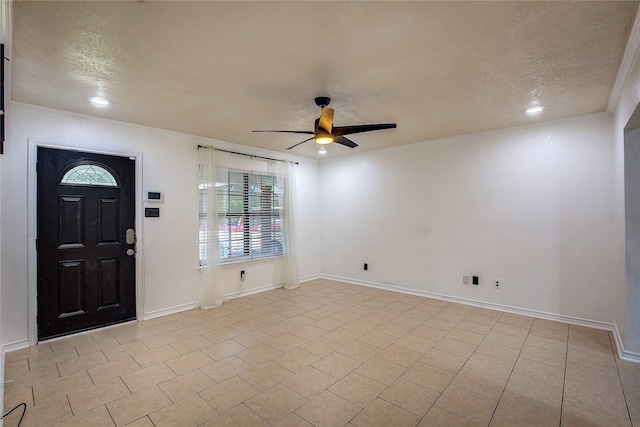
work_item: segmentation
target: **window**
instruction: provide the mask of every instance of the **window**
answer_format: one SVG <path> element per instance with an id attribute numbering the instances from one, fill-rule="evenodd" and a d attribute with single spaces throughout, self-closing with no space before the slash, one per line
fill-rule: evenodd
<path id="1" fill-rule="evenodd" d="M 117 181 L 113 174 L 104 167 L 96 164 L 82 164 L 70 168 L 64 175 L 61 181 L 61 184 L 75 185 L 92 186 L 117 187 L 118 185 Z"/>
<path id="2" fill-rule="evenodd" d="M 218 216 L 218 230 L 220 241 L 220 262 L 230 262 L 270 257 L 282 255 L 282 231 L 284 190 L 281 177 L 264 173 L 223 169 L 218 169 L 215 187 Z M 200 263 L 206 262 L 207 214 L 206 197 L 201 187 L 200 206 Z"/>

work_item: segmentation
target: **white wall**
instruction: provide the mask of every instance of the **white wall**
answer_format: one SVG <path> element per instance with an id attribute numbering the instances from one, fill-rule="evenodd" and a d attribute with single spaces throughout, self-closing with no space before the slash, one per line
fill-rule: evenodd
<path id="1" fill-rule="evenodd" d="M 638 227 L 631 225 L 627 230 L 624 223 L 635 218 L 625 218 L 625 165 L 626 149 L 632 148 L 626 161 L 628 166 L 632 157 L 638 159 L 637 146 L 640 142 L 636 131 L 635 138 L 630 134 L 625 144 L 625 130 L 640 102 L 640 44 L 639 11 L 624 57 L 617 83 L 621 88 L 619 92 L 613 92 L 616 96 L 614 108 L 614 144 L 616 152 L 616 168 L 618 172 L 616 183 L 616 236 L 619 243 L 616 248 L 616 256 L 619 261 L 616 271 L 616 323 L 623 339 L 625 350 L 634 353 L 635 357 L 640 358 L 640 288 L 640 279 L 637 261 L 624 263 L 625 259 L 640 256 L 640 251 L 635 243 L 638 239 Z M 635 124 L 629 129 L 640 128 L 640 121 L 636 120 Z M 635 170 L 630 170 L 632 176 L 638 177 L 637 165 Z M 640 212 L 635 208 L 627 209 L 627 216 L 631 212 Z M 634 188 L 626 188 L 627 196 L 633 193 Z M 638 183 L 630 180 L 626 185 L 638 186 Z M 638 200 L 631 200 L 633 207 Z M 636 112 L 635 117 L 640 117 Z M 628 173 L 627 179 L 631 178 Z"/>
<path id="2" fill-rule="evenodd" d="M 14 103 L 10 103 L 8 115 L 8 132 L 1 179 L 2 209 L 0 213 L 3 220 L 1 247 L 2 259 L 2 294 L 1 309 L 4 345 L 24 341 L 28 335 L 28 317 L 27 248 L 34 243 L 27 238 L 28 219 L 36 213 L 28 211 L 27 167 L 28 163 L 28 138 L 48 144 L 122 153 L 142 153 L 143 161 L 142 182 L 144 191 L 163 191 L 166 203 L 159 205 L 161 211 L 160 218 L 137 218 L 143 223 L 141 251 L 144 258 L 144 313 L 151 316 L 193 304 L 197 297 L 198 237 L 197 144 L 204 144 L 264 155 L 265 153 L 201 138 Z M 313 195 L 318 193 L 318 163 L 313 159 L 289 157 L 300 162 L 296 169 L 302 196 L 297 206 L 296 216 L 302 229 L 299 238 L 301 276 L 310 276 L 319 274 L 320 259 L 319 234 L 318 229 L 309 225 L 319 222 L 317 202 L 313 202 Z M 280 280 L 279 261 L 262 261 L 242 265 L 247 272 L 245 290 L 279 284 Z M 226 269 L 226 293 L 234 293 L 240 290 L 239 275 L 232 266 Z"/>
<path id="3" fill-rule="evenodd" d="M 639 229 L 635 223 L 639 210 L 636 189 L 640 175 L 640 168 L 637 164 L 640 141 L 636 130 L 635 134 L 624 131 L 640 128 L 640 114 L 637 110 L 640 98 L 640 12 L 639 10 L 630 35 L 618 76 L 610 101 L 609 110 L 614 112 L 614 139 L 616 170 L 616 197 L 615 204 L 616 226 L 615 232 L 617 243 L 615 251 L 617 263 L 615 272 L 615 304 L 616 322 L 623 344 L 622 354 L 640 361 L 640 313 L 637 309 L 640 305 L 640 272 L 637 259 L 640 254 L 638 247 Z"/>
<path id="4" fill-rule="evenodd" d="M 323 273 L 336 277 L 539 311 L 611 324 L 615 322 L 611 277 L 614 264 L 612 250 L 614 246 L 613 225 L 614 164 L 612 138 L 612 115 L 603 113 L 587 116 L 440 140 L 324 160 L 321 165 L 323 220 Z M 480 276 L 480 286 L 462 286 L 462 275 Z M 503 290 L 494 289 L 491 282 L 496 278 L 502 280 Z M 369 271 L 363 271 L 363 262 L 369 262 Z"/>

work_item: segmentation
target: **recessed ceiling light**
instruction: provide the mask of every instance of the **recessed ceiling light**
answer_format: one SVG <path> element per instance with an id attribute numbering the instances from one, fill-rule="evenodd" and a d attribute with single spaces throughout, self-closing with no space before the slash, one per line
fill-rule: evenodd
<path id="1" fill-rule="evenodd" d="M 318 152 L 321 155 L 325 155 L 327 152 L 327 150 L 323 147 L 321 147 Z"/>
<path id="2" fill-rule="evenodd" d="M 110 104 L 110 102 L 108 99 L 101 97 L 95 96 L 97 97 L 94 97 L 90 98 L 90 102 L 95 105 L 98 106 L 106 106 Z"/>
<path id="3" fill-rule="evenodd" d="M 533 105 L 535 106 L 528 107 L 525 111 L 527 114 L 534 115 L 539 113 L 543 111 L 545 107 L 540 105 Z"/>

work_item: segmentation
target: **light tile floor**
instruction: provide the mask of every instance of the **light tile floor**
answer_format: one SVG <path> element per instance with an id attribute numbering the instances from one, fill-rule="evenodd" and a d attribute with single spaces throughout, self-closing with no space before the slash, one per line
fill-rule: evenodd
<path id="1" fill-rule="evenodd" d="M 498 426 L 640 426 L 640 365 L 618 360 L 609 332 L 376 289 L 317 279 L 294 290 L 279 289 L 233 300 L 216 309 L 189 311 L 142 322 L 124 324 L 41 344 L 6 354 L 5 411 L 24 401 L 28 406 L 23 426 L 129 426 L 134 427 L 239 426 Z M 6 417 L 4 427 L 17 425 L 18 413 Z"/>

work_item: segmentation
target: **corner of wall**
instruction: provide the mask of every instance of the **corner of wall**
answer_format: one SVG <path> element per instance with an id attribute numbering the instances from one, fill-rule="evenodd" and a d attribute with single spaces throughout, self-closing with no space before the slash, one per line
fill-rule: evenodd
<path id="1" fill-rule="evenodd" d="M 640 53 L 640 9 L 639 7 L 634 21 L 623 57 L 614 86 L 609 99 L 607 112 L 614 113 L 620 104 L 620 100 L 624 95 L 627 83 Z"/>
<path id="2" fill-rule="evenodd" d="M 11 12 L 12 2 L 8 0 L 2 0 L 0 4 L 0 43 L 5 44 L 5 55 L 10 58 L 11 46 Z M 2 263 L 0 261 L 0 345 L 2 345 L 2 351 L 0 355 L 0 407 L 4 408 L 4 389 L 5 367 L 5 353 L 2 332 L 2 310 L 1 298 L 2 280 L 1 267 Z M 5 63 L 5 80 L 2 84 L 6 94 L 10 94 L 10 83 L 11 67 Z M 3 161 L 0 156 L 0 204 L 2 200 L 2 188 L 1 175 Z M 0 214 L 0 230 L 2 230 L 2 218 Z M 4 424 L 0 417 L 0 427 Z M 0 61 L 4 61 L 4 58 L 0 58 Z M 1 213 L 1 204 L 0 211 Z M 1 240 L 1 232 L 0 237 Z"/>
<path id="3" fill-rule="evenodd" d="M 618 261 L 614 272 L 615 296 L 614 316 L 617 329 L 615 335 L 621 359 L 640 361 L 639 355 L 635 353 L 640 346 L 640 329 L 629 317 L 635 311 L 633 300 L 637 300 L 637 296 L 630 298 L 629 294 L 631 281 L 626 260 L 627 256 L 629 225 L 627 219 L 629 204 L 626 194 L 625 181 L 629 171 L 625 167 L 625 159 L 629 154 L 626 149 L 625 137 L 626 127 L 640 127 L 640 121 L 635 113 L 640 97 L 640 9 L 637 14 L 614 87 L 609 102 L 608 111 L 614 113 L 614 126 L 612 140 L 615 147 L 615 169 L 616 173 L 614 194 L 615 238 L 617 243 L 614 255 Z M 635 295 L 639 294 L 636 288 Z"/>

